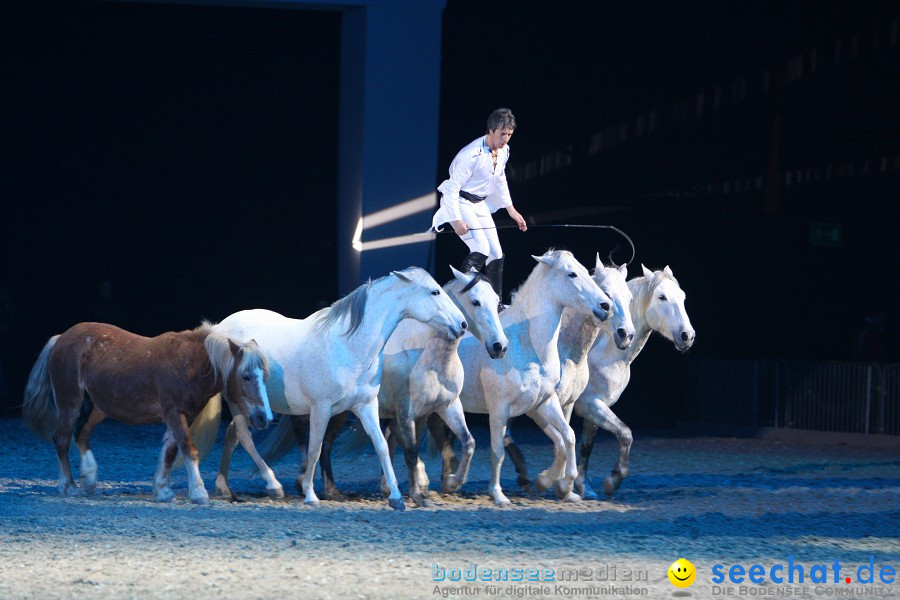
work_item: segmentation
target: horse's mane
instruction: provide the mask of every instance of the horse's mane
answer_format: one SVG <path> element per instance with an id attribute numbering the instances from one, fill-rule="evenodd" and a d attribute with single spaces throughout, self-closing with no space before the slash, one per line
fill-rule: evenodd
<path id="1" fill-rule="evenodd" d="M 213 331 L 213 324 L 206 320 L 192 332 L 205 335 L 204 346 L 210 359 L 211 368 L 216 381 L 230 373 L 235 366 L 242 373 L 254 370 L 258 368 L 262 369 L 267 378 L 269 374 L 269 366 L 268 359 L 260 348 L 256 344 L 236 342 L 223 334 Z M 234 356 L 231 350 L 231 343 L 234 343 L 242 349 L 240 364 L 234 365 Z"/>
<path id="2" fill-rule="evenodd" d="M 640 307 L 642 312 L 646 312 L 648 306 L 653 294 L 658 286 L 665 280 L 672 280 L 680 289 L 680 285 L 675 277 L 667 273 L 663 270 L 655 270 L 653 279 L 649 279 L 642 275 L 629 280 L 628 284 L 631 289 L 634 296 L 634 305 Z"/>
<path id="3" fill-rule="evenodd" d="M 530 292 L 532 287 L 539 285 L 538 280 L 543 278 L 543 267 L 555 267 L 564 256 L 568 256 L 575 257 L 572 253 L 566 250 L 558 250 L 550 247 L 541 257 L 553 259 L 551 265 L 547 265 L 539 261 L 524 282 L 511 293 L 511 305 L 515 304 L 516 297 L 523 292 Z"/>
<path id="4" fill-rule="evenodd" d="M 393 276 L 406 281 L 412 281 L 411 274 L 421 268 L 415 267 L 410 267 L 402 271 L 395 272 L 374 280 L 369 280 L 350 293 L 335 302 L 326 310 L 321 312 L 317 318 L 316 326 L 319 333 L 323 332 L 346 316 L 350 319 L 348 325 L 342 335 L 349 336 L 356 332 L 360 326 L 364 317 L 364 313 L 370 289 L 375 285 Z"/>

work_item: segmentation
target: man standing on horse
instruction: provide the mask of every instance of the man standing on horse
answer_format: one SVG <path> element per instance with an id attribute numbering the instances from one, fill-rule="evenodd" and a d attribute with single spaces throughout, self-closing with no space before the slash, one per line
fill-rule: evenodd
<path id="1" fill-rule="evenodd" d="M 434 214 L 432 227 L 436 229 L 444 223 L 450 223 L 456 233 L 468 247 L 470 252 L 463 260 L 460 269 L 464 273 L 474 269 L 483 273 L 490 281 L 495 291 L 501 299 L 499 310 L 506 308 L 502 303 L 502 282 L 504 257 L 491 214 L 504 207 L 521 231 L 527 231 L 526 221 L 513 205 L 507 183 L 505 168 L 510 152 L 508 143 L 516 128 L 515 116 L 508 108 L 499 108 L 491 113 L 487 121 L 487 133 L 471 142 L 457 153 L 449 168 L 449 177 L 437 188 L 442 194 L 439 210 Z"/>

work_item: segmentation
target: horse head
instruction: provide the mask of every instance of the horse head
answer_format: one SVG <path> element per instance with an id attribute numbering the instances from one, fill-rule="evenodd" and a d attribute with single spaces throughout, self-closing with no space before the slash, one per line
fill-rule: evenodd
<path id="1" fill-rule="evenodd" d="M 454 279 L 445 287 L 458 307 L 462 310 L 471 324 L 471 331 L 477 338 L 483 342 L 490 357 L 496 359 L 504 356 L 508 348 L 509 342 L 501 325 L 498 312 L 499 297 L 494 290 L 489 280 L 477 271 L 473 270 L 467 273 L 463 273 L 450 266 Z"/>
<path id="2" fill-rule="evenodd" d="M 540 256 L 532 256 L 535 260 L 549 268 L 542 287 L 545 293 L 554 295 L 564 307 L 568 307 L 579 313 L 591 314 L 600 322 L 607 321 L 611 310 L 611 300 L 591 277 L 587 270 L 570 252 L 561 250 L 551 250 Z"/>
<path id="3" fill-rule="evenodd" d="M 684 305 L 686 296 L 675 278 L 671 269 L 667 265 L 662 271 L 651 271 L 642 264 L 643 274 L 648 281 L 649 293 L 645 317 L 650 327 L 672 341 L 678 351 L 685 352 L 691 347 L 695 339 L 695 332 L 691 324 Z"/>
<path id="4" fill-rule="evenodd" d="M 252 426 L 258 429 L 265 429 L 273 418 L 266 390 L 265 383 L 269 373 L 269 366 L 267 358 L 254 339 L 246 343 L 238 343 L 222 334 L 210 333 L 205 340 L 205 345 L 216 373 L 224 379 L 223 395 L 232 410 L 236 410 L 245 417 Z"/>
<path id="5" fill-rule="evenodd" d="M 595 267 L 592 277 L 601 289 L 612 301 L 612 318 L 610 322 L 613 341 L 620 350 L 624 350 L 630 347 L 634 339 L 635 329 L 631 314 L 631 303 L 633 299 L 633 295 L 627 284 L 627 265 L 622 265 L 618 267 L 610 266 L 604 266 L 597 253 L 595 261 Z"/>
<path id="6" fill-rule="evenodd" d="M 430 275 L 423 269 L 416 267 L 411 267 L 401 271 L 393 271 L 392 275 L 397 277 L 403 289 L 403 293 L 399 297 L 405 318 L 411 318 L 426 324 L 440 331 L 444 331 L 450 339 L 457 339 L 463 336 L 469 326 L 460 310 Z"/>

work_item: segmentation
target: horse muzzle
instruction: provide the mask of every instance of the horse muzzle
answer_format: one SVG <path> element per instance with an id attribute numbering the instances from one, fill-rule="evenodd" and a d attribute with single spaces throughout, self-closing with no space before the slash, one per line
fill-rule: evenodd
<path id="1" fill-rule="evenodd" d="M 498 341 L 493 343 L 485 342 L 485 347 L 491 359 L 496 359 L 503 358 L 509 346 L 505 346 Z"/>
<path id="2" fill-rule="evenodd" d="M 614 335 L 614 340 L 617 347 L 621 350 L 626 350 L 631 347 L 634 339 L 634 333 L 626 333 L 624 329 L 617 329 Z"/>
<path id="3" fill-rule="evenodd" d="M 608 308 L 604 310 L 605 309 L 599 308 L 595 308 L 593 311 L 593 315 L 601 322 L 606 321 L 609 317 L 609 312 Z"/>
<path id="4" fill-rule="evenodd" d="M 464 320 L 457 325 L 449 326 L 449 332 L 452 339 L 458 339 L 462 337 L 465 333 L 468 327 L 468 323 Z"/>
<path id="5" fill-rule="evenodd" d="M 255 429 L 262 430 L 267 428 L 271 421 L 263 411 L 254 411 L 250 416 L 250 425 Z"/>
<path id="6" fill-rule="evenodd" d="M 684 353 L 688 351 L 692 346 L 695 340 L 695 335 L 693 332 L 683 331 L 674 341 L 674 345 L 679 352 Z"/>

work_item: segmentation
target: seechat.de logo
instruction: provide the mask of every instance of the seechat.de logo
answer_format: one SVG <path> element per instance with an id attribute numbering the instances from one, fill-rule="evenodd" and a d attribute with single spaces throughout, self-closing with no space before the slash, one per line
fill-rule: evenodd
<path id="1" fill-rule="evenodd" d="M 693 564 L 684 558 L 680 558 L 669 567 L 667 574 L 670 581 L 674 586 L 681 588 L 689 587 L 695 581 L 697 572 Z"/>

